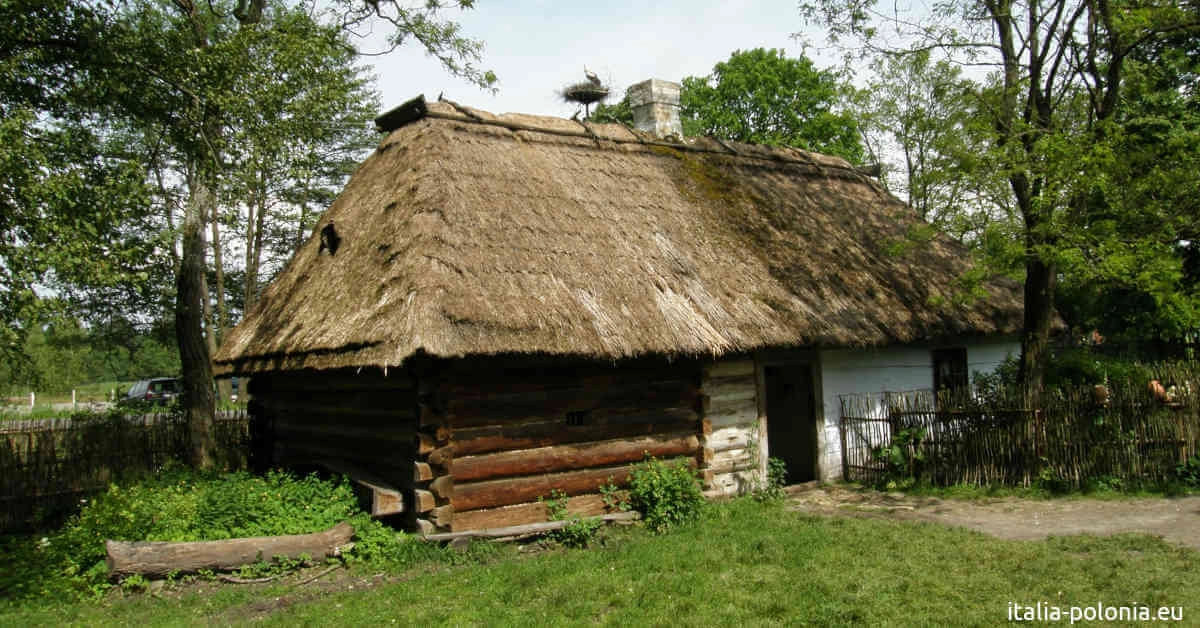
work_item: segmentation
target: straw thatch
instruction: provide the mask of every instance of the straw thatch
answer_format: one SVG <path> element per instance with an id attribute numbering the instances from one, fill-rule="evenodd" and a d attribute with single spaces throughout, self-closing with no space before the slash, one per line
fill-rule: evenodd
<path id="1" fill-rule="evenodd" d="M 956 282 L 966 268 L 966 250 L 941 236 L 915 246 L 901 246 L 917 220 L 911 210 L 840 159 L 800 151 L 695 139 L 682 144 L 657 141 L 618 125 L 596 125 L 555 118 L 492 114 L 438 101 L 386 137 L 324 216 L 314 234 L 226 340 L 216 358 L 220 371 L 256 372 L 280 368 L 325 368 L 398 365 L 418 352 L 447 357 L 475 354 L 536 353 L 614 359 L 645 354 L 716 355 L 775 346 L 872 346 L 969 335 L 1016 333 L 1021 323 L 1020 291 L 1013 281 L 988 282 L 989 297 L 958 305 Z M 342 242 L 335 255 L 320 250 L 319 231 L 333 221 Z"/>

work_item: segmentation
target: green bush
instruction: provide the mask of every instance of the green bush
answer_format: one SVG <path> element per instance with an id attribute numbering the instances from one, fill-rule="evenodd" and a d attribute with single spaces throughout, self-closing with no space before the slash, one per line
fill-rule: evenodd
<path id="1" fill-rule="evenodd" d="M 705 502 L 697 476 L 682 459 L 670 464 L 650 457 L 634 469 L 631 475 L 629 487 L 630 493 L 629 499 L 631 507 L 640 512 L 647 527 L 656 532 L 663 532 L 675 526 L 693 521 L 698 517 Z"/>
<path id="2" fill-rule="evenodd" d="M 773 502 L 783 500 L 786 496 L 784 488 L 787 484 L 788 473 L 785 461 L 779 458 L 773 457 L 768 459 L 766 481 L 753 491 L 753 498 L 761 502 Z"/>
<path id="3" fill-rule="evenodd" d="M 112 484 L 106 492 L 86 502 L 80 512 L 58 531 L 40 538 L 19 537 L 0 541 L 0 549 L 13 567 L 0 571 L 0 596 L 16 598 L 55 596 L 70 598 L 98 596 L 110 588 L 105 560 L 104 540 L 192 541 L 319 532 L 348 519 L 355 529 L 356 545 L 348 559 L 405 563 L 425 559 L 433 553 L 427 544 L 408 542 L 408 536 L 385 527 L 361 511 L 346 479 L 322 480 L 315 476 L 297 477 L 276 470 L 260 477 L 244 472 L 235 473 L 197 472 L 181 467 L 170 467 L 149 478 L 121 485 Z"/>

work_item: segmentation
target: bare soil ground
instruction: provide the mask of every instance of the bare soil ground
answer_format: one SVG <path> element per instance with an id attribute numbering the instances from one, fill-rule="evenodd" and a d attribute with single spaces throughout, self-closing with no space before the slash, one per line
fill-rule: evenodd
<path id="1" fill-rule="evenodd" d="M 923 521 L 968 528 L 1005 539 L 1033 539 L 1080 534 L 1110 535 L 1125 532 L 1136 532 L 1159 536 L 1166 540 L 1200 550 L 1200 496 L 1173 498 L 1092 499 L 1078 497 L 1043 500 L 1011 497 L 973 500 L 946 499 L 882 492 L 845 485 L 821 485 L 810 483 L 789 487 L 789 509 L 816 514 L 847 516 L 869 516 L 910 521 Z"/>

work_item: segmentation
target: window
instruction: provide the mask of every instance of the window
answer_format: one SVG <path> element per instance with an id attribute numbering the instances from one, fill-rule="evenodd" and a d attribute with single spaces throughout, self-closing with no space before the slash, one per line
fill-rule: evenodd
<path id="1" fill-rule="evenodd" d="M 955 392 L 966 390 L 968 385 L 967 352 L 965 348 L 946 348 L 932 351 L 933 363 L 933 380 L 935 392 L 940 393 L 944 390 Z"/>

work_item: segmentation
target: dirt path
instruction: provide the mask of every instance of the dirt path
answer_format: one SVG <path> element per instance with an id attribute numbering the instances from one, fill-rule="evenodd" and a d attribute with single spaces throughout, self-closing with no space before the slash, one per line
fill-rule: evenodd
<path id="1" fill-rule="evenodd" d="M 1005 539 L 1039 539 L 1047 537 L 1088 533 L 1099 535 L 1109 535 L 1124 532 L 1139 532 L 1159 536 L 1167 540 L 1200 550 L 1200 496 L 1103 500 L 1082 498 L 1069 498 L 1045 500 L 1014 498 L 971 500 L 942 499 L 881 492 L 838 485 L 822 486 L 811 483 L 789 487 L 790 509 L 818 514 L 874 516 L 903 520 L 932 522 L 969 528 Z"/>

